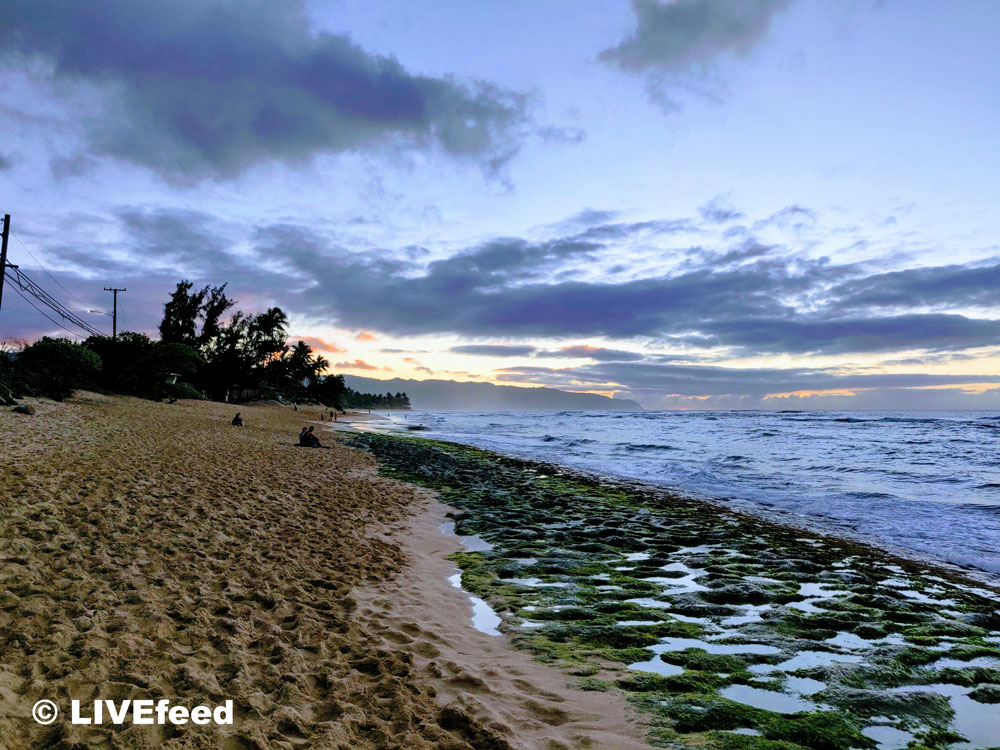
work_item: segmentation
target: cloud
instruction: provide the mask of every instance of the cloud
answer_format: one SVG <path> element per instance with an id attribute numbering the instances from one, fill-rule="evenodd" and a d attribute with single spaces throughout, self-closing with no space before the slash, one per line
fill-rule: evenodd
<path id="1" fill-rule="evenodd" d="M 453 156 L 478 158 L 494 166 L 516 152 L 526 118 L 524 96 L 484 81 L 463 82 L 409 72 L 394 58 L 368 53 L 344 35 L 314 32 L 308 25 L 305 0 L 221 2 L 194 0 L 152 0 L 142 3 L 114 0 L 67 3 L 60 0 L 34 0 L 16 4 L 0 27 L 0 58 L 9 67 L 22 68 L 26 60 L 43 61 L 57 81 L 85 84 L 101 94 L 98 114 L 83 122 L 92 151 L 149 167 L 169 178 L 231 177 L 262 161 L 298 162 L 311 156 L 379 145 L 437 148 Z"/>
<path id="2" fill-rule="evenodd" d="M 650 221 L 627 223 L 614 223 L 592 226 L 576 235 L 574 239 L 588 241 L 603 241 L 622 240 L 637 234 L 644 233 L 651 235 L 666 234 L 677 234 L 697 231 L 696 225 L 688 219 Z"/>
<path id="3" fill-rule="evenodd" d="M 366 362 L 358 359 L 353 362 L 339 362 L 334 365 L 335 368 L 340 369 L 376 370 L 379 368 Z"/>
<path id="4" fill-rule="evenodd" d="M 154 209 L 128 206 L 116 209 L 115 215 L 127 237 L 129 250 L 146 261 L 174 268 L 181 265 L 188 274 L 203 272 L 211 273 L 218 267 L 230 265 L 240 278 L 252 278 L 252 270 L 244 265 L 246 273 L 240 273 L 241 264 L 233 263 L 232 248 L 237 236 L 234 226 L 204 212 L 166 207 Z"/>
<path id="5" fill-rule="evenodd" d="M 416 371 L 431 375 L 435 374 L 435 371 L 424 365 L 417 359 L 410 357 L 404 357 L 403 361 L 413 366 Z"/>
<path id="6" fill-rule="evenodd" d="M 603 51 L 598 59 L 625 72 L 643 76 L 650 101 L 668 113 L 680 111 L 683 100 L 691 97 L 713 101 L 721 99 L 726 79 L 719 73 L 724 63 L 747 56 L 764 37 L 775 15 L 793 0 L 631 0 L 636 17 L 635 32 L 615 46 Z"/>
<path id="7" fill-rule="evenodd" d="M 309 336 L 289 336 L 289 341 L 302 341 L 313 349 L 316 350 L 329 353 L 344 353 L 348 350 L 334 343 L 327 342 L 320 338 Z"/>
<path id="8" fill-rule="evenodd" d="M 541 384 L 556 387 L 616 387 L 649 405 L 667 394 L 683 397 L 747 396 L 759 400 L 773 394 L 891 389 L 908 389 L 967 384 L 973 382 L 1000 384 L 1000 376 L 943 375 L 920 373 L 845 374 L 834 370 L 817 368 L 745 368 L 642 362 L 628 363 L 601 363 L 570 368 L 549 368 L 533 366 L 503 368 L 498 378 L 503 381 Z"/>
<path id="9" fill-rule="evenodd" d="M 597 224 L 604 224 L 613 221 L 619 214 L 619 212 L 586 208 L 582 210 L 559 225 L 556 225 L 564 228 L 575 225 L 590 226 Z"/>
<path id="10" fill-rule="evenodd" d="M 9 170 L 13 165 L 13 163 L 9 156 L 2 153 L 0 153 L 0 171 Z"/>
<path id="11" fill-rule="evenodd" d="M 116 212 L 126 246 L 140 261 L 93 255 L 86 271 L 129 283 L 153 273 L 163 286 L 148 312 L 153 326 L 171 285 L 158 279 L 188 275 L 197 283 L 230 282 L 230 291 L 244 306 L 278 304 L 291 312 L 359 331 L 358 341 L 376 335 L 458 335 L 485 340 L 522 338 L 651 340 L 669 348 L 713 356 L 881 353 L 954 353 L 993 345 L 1000 337 L 1000 320 L 988 316 L 1000 301 L 1000 265 L 995 260 L 890 272 L 858 263 L 836 264 L 825 258 L 807 258 L 781 245 L 763 243 L 749 236 L 728 240 L 715 233 L 711 246 L 674 250 L 665 238 L 661 256 L 674 262 L 646 267 L 670 269 L 622 281 L 604 271 L 622 259 L 616 239 L 581 239 L 573 227 L 569 236 L 533 241 L 521 238 L 494 238 L 431 261 L 380 248 L 353 252 L 312 227 L 287 223 L 244 229 L 196 212 L 162 209 L 156 211 L 129 207 Z M 454 351 L 484 355 L 558 357 L 571 349 L 537 352 L 532 346 L 513 344 L 466 344 Z M 575 350 L 593 361 L 634 360 L 642 356 L 622 349 L 595 350 Z M 73 247 L 55 245 L 52 251 L 81 265 Z M 350 295 L 329 295 L 333 285 L 351 290 Z M 985 310 L 980 318 L 968 313 L 973 307 Z M 249 258 L 267 258 L 264 266 Z"/>
<path id="12" fill-rule="evenodd" d="M 586 345 L 576 345 L 561 348 L 557 350 L 539 351 L 535 356 L 543 358 L 584 358 L 599 361 L 633 361 L 643 359 L 645 355 L 635 352 L 597 347 Z"/>
<path id="13" fill-rule="evenodd" d="M 801 229 L 814 223 L 818 217 L 814 211 L 806 207 L 796 204 L 792 204 L 776 212 L 769 217 L 756 223 L 755 228 L 762 228 L 768 226 L 776 226 L 783 229 Z"/>
<path id="14" fill-rule="evenodd" d="M 354 336 L 354 340 L 358 341 L 371 342 L 379 340 L 374 334 L 366 330 L 362 330 Z"/>
<path id="15" fill-rule="evenodd" d="M 450 351 L 454 353 L 484 356 L 500 357 L 523 356 L 531 355 L 535 350 L 535 346 L 521 345 L 462 345 L 451 347 Z"/>
<path id="16" fill-rule="evenodd" d="M 631 36 L 601 54 L 601 59 L 629 71 L 639 72 L 654 70 L 682 71 L 696 65 L 707 64 L 723 53 L 747 55 L 765 34 L 775 14 L 788 5 L 790 0 L 672 0 L 666 3 L 655 0 L 633 0 L 632 6 L 637 18 L 637 29 Z"/>
<path id="17" fill-rule="evenodd" d="M 966 307 L 993 308 L 1000 304 L 1000 262 L 917 268 L 878 274 L 843 282 L 831 290 L 837 308 L 843 310 L 874 308 L 890 309 L 897 308 L 922 307 L 936 308 L 961 306 Z"/>
<path id="18" fill-rule="evenodd" d="M 824 316 L 807 316 L 792 318 L 725 319 L 705 322 L 691 341 L 710 346 L 733 346 L 749 352 L 839 354 L 865 352 L 887 352 L 909 349 L 922 349 L 930 351 L 959 350 L 994 345 L 1000 336 L 1000 320 L 977 319 L 955 314 L 907 314 L 909 315 L 831 318 Z"/>
<path id="19" fill-rule="evenodd" d="M 724 223 L 743 217 L 743 213 L 735 209 L 724 196 L 717 196 L 697 209 L 702 218 L 708 222 L 717 224 Z"/>

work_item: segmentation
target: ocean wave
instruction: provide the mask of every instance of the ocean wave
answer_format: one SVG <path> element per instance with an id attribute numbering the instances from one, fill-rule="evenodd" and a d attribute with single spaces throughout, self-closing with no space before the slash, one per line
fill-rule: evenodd
<path id="1" fill-rule="evenodd" d="M 678 449 L 670 445 L 656 444 L 618 443 L 616 446 L 628 452 L 645 452 L 668 451 L 674 451 Z"/>

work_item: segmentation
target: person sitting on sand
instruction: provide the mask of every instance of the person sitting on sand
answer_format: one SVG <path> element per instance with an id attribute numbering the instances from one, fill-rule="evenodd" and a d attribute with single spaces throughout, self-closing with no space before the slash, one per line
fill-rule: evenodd
<path id="1" fill-rule="evenodd" d="M 236 414 L 231 423 L 234 426 L 239 426 L 241 427 L 245 425 L 241 417 L 241 413 L 236 413 Z"/>
<path id="2" fill-rule="evenodd" d="M 314 433 L 314 426 L 307 427 L 309 428 L 303 427 L 299 435 L 299 446 L 307 447 L 326 448 L 321 443 Z"/>

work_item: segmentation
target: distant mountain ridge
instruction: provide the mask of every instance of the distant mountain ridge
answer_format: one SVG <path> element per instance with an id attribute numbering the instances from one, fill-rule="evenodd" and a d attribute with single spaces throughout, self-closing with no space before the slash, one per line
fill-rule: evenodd
<path id="1" fill-rule="evenodd" d="M 349 375 L 343 375 L 347 386 L 357 391 L 369 393 L 403 392 L 407 394 L 414 409 L 433 410 L 477 410 L 481 411 L 524 410 L 575 410 L 642 411 L 642 407 L 636 402 L 628 399 L 614 399 L 597 394 L 568 392 L 549 388 L 531 388 L 512 386 L 499 386 L 488 383 L 464 382 L 441 380 L 412 380 L 397 378 L 386 380 Z"/>

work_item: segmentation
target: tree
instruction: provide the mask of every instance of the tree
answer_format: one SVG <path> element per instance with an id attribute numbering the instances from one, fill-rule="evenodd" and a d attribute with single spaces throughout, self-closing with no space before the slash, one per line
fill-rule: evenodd
<path id="1" fill-rule="evenodd" d="M 206 286 L 201 293 L 205 301 L 201 304 L 202 328 L 197 340 L 198 346 L 207 346 L 220 333 L 220 317 L 229 309 L 234 306 L 235 301 L 227 297 L 224 293 L 227 284 L 225 283 L 220 286 L 214 287 Z"/>
<path id="2" fill-rule="evenodd" d="M 164 316 L 159 327 L 162 343 L 178 343 L 193 346 L 196 342 L 196 324 L 203 305 L 205 290 L 195 293 L 190 293 L 193 285 L 190 281 L 184 280 L 179 282 L 169 301 L 164 306 Z"/>
<path id="3" fill-rule="evenodd" d="M 236 303 L 224 294 L 227 283 L 220 286 L 207 286 L 196 292 L 192 292 L 193 283 L 186 280 L 179 282 L 169 301 L 164 305 L 164 316 L 159 327 L 161 339 L 164 343 L 179 343 L 194 347 L 203 347 L 210 344 L 219 333 L 221 316 Z M 201 320 L 200 333 L 197 326 Z"/>
<path id="4" fill-rule="evenodd" d="M 342 410 L 348 405 L 346 397 L 349 389 L 346 387 L 343 375 L 328 375 L 319 377 L 312 390 L 312 394 L 320 401 L 333 407 Z"/>
<path id="5" fill-rule="evenodd" d="M 102 369 L 98 382 L 101 387 L 109 391 L 139 395 L 147 388 L 141 372 L 137 369 L 137 365 L 149 352 L 155 344 L 145 334 L 134 332 L 123 332 L 115 339 L 104 336 L 91 336 L 83 342 L 83 346 L 98 355 L 102 362 Z"/>
<path id="6" fill-rule="evenodd" d="M 286 327 L 288 323 L 286 314 L 279 307 L 271 307 L 266 311 L 250 318 L 247 333 L 248 342 L 256 365 L 261 368 L 286 349 L 287 334 Z"/>

